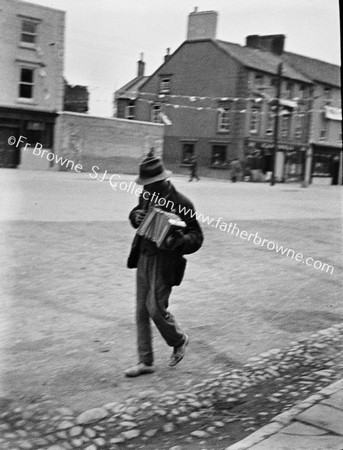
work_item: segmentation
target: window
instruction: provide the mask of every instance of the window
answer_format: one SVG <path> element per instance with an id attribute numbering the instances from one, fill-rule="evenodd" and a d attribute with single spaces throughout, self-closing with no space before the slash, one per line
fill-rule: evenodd
<path id="1" fill-rule="evenodd" d="M 152 110 L 151 121 L 154 123 L 161 123 L 162 121 L 160 116 L 161 110 L 161 104 L 157 103 L 155 103 L 154 105 L 153 103 Z"/>
<path id="2" fill-rule="evenodd" d="M 217 129 L 218 132 L 227 132 L 227 133 L 231 131 L 231 123 L 230 110 L 230 106 L 227 102 L 226 104 L 222 104 L 219 108 L 218 120 Z"/>
<path id="3" fill-rule="evenodd" d="M 288 137 L 290 129 L 290 119 L 291 117 L 289 113 L 283 113 L 285 114 L 281 116 L 281 137 L 285 138 Z"/>
<path id="4" fill-rule="evenodd" d="M 37 22 L 30 20 L 25 19 L 27 20 L 22 20 L 21 25 L 21 37 L 20 42 L 23 43 L 33 45 L 36 43 L 37 33 Z"/>
<path id="5" fill-rule="evenodd" d="M 20 71 L 19 93 L 19 98 L 31 99 L 33 98 L 34 82 L 34 71 L 33 69 L 25 68 L 21 68 Z"/>
<path id="6" fill-rule="evenodd" d="M 211 162 L 211 166 L 217 168 L 225 168 L 227 165 L 227 146 L 223 145 L 213 145 L 212 147 Z"/>
<path id="7" fill-rule="evenodd" d="M 285 97 L 289 99 L 292 98 L 293 90 L 293 86 L 292 82 L 288 81 L 287 81 L 285 85 Z"/>
<path id="8" fill-rule="evenodd" d="M 250 127 L 249 129 L 250 133 L 254 134 L 258 133 L 259 129 L 260 117 L 260 108 L 256 106 L 253 106 L 251 111 L 250 122 Z"/>
<path id="9" fill-rule="evenodd" d="M 128 105 L 126 106 L 125 111 L 125 118 L 131 120 L 135 118 L 135 103 L 134 101 L 130 101 Z"/>
<path id="10" fill-rule="evenodd" d="M 184 143 L 182 149 L 182 159 L 181 164 L 189 164 L 191 161 L 191 159 L 194 154 L 194 146 L 196 146 L 192 143 Z"/>
<path id="11" fill-rule="evenodd" d="M 160 80 L 160 93 L 162 94 L 166 94 L 170 93 L 170 77 L 162 77 Z"/>
<path id="12" fill-rule="evenodd" d="M 254 80 L 254 86 L 258 88 L 258 87 L 262 87 L 263 85 L 263 80 L 264 82 L 263 75 L 256 74 Z"/>
<path id="13" fill-rule="evenodd" d="M 305 85 L 300 85 L 299 89 L 298 94 L 299 99 L 304 99 L 305 97 Z"/>
<path id="14" fill-rule="evenodd" d="M 295 117 L 294 136 L 295 139 L 299 139 L 298 140 L 302 138 L 303 130 L 304 115 L 302 114 L 297 114 Z"/>
<path id="15" fill-rule="evenodd" d="M 324 141 L 327 140 L 327 133 L 328 121 L 325 119 L 323 119 L 322 122 L 322 127 L 320 131 L 319 139 L 320 141 Z"/>
<path id="16" fill-rule="evenodd" d="M 274 134 L 275 115 L 276 114 L 272 111 L 269 111 L 267 118 L 266 133 L 266 135 L 271 136 Z"/>
<path id="17" fill-rule="evenodd" d="M 332 91 L 329 87 L 325 87 L 323 93 L 324 101 L 326 105 L 329 105 L 331 102 L 332 95 Z"/>

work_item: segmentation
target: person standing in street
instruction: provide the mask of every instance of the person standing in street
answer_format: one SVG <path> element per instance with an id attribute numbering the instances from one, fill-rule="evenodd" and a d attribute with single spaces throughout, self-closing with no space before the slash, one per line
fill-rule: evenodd
<path id="1" fill-rule="evenodd" d="M 161 159 L 150 153 L 139 166 L 139 176 L 135 182 L 144 186 L 137 206 L 129 213 L 129 219 L 133 227 L 137 229 L 150 208 L 154 206 L 164 210 L 178 215 L 185 224 L 183 231 L 178 230 L 167 237 L 164 247 L 159 249 L 155 243 L 143 236 L 136 234 L 131 249 L 127 264 L 128 268 L 137 268 L 136 281 L 136 312 L 138 359 L 138 364 L 126 370 L 125 375 L 129 377 L 133 377 L 154 372 L 151 327 L 152 320 L 167 344 L 173 349 L 169 362 L 169 366 L 173 367 L 183 359 L 190 338 L 180 327 L 172 314 L 168 311 L 169 299 L 173 286 L 180 285 L 185 271 L 186 261 L 183 255 L 196 252 L 201 246 L 203 242 L 203 233 L 195 217 L 193 204 L 185 196 L 178 192 L 168 179 L 172 172 L 165 169 Z"/>
<path id="2" fill-rule="evenodd" d="M 190 177 L 189 181 L 191 182 L 193 179 L 194 177 L 198 182 L 200 179 L 197 173 L 197 160 L 195 156 L 196 155 L 192 155 L 191 159 L 190 172 Z"/>
<path id="3" fill-rule="evenodd" d="M 232 182 L 236 182 L 241 176 L 242 172 L 242 168 L 239 160 L 238 159 L 234 159 L 231 163 L 231 178 Z"/>

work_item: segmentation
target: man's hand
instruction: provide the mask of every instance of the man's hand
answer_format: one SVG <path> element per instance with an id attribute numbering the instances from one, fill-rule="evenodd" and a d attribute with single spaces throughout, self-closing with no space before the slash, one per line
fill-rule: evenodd
<path id="1" fill-rule="evenodd" d="M 134 220 L 137 226 L 139 226 L 143 220 L 147 212 L 147 211 L 139 209 L 135 211 L 134 216 Z"/>
<path id="2" fill-rule="evenodd" d="M 174 250 L 183 244 L 184 241 L 183 236 L 184 238 L 184 233 L 180 230 L 176 230 L 169 236 L 167 238 L 165 243 L 165 247 L 169 250 Z"/>

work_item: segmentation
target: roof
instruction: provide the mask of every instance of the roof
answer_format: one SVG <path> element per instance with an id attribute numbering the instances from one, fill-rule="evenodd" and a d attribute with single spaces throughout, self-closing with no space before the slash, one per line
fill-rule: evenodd
<path id="1" fill-rule="evenodd" d="M 230 56 L 238 61 L 243 65 L 250 68 L 275 75 L 277 75 L 278 69 L 278 65 L 283 62 L 283 77 L 284 77 L 303 82 L 312 84 L 311 78 L 302 73 L 283 60 L 281 57 L 269 52 L 232 43 L 219 40 L 212 41 L 217 44 L 217 46 L 223 50 Z"/>
<path id="2" fill-rule="evenodd" d="M 288 52 L 284 52 L 283 59 L 289 64 L 305 75 L 318 82 L 340 88 L 341 84 L 340 80 L 341 74 L 341 70 L 339 66 L 319 60 L 301 55 Z"/>
<path id="3" fill-rule="evenodd" d="M 116 91 L 115 94 L 116 98 L 127 98 L 134 99 L 137 97 L 137 93 L 140 87 L 149 77 L 150 76 L 137 76 L 132 80 Z"/>

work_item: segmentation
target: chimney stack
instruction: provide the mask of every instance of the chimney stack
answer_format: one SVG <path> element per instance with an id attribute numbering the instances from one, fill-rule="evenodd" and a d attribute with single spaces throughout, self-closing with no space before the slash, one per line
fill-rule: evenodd
<path id="1" fill-rule="evenodd" d="M 164 62 L 166 62 L 170 57 L 170 48 L 167 48 L 166 51 L 166 55 L 164 57 Z"/>
<path id="2" fill-rule="evenodd" d="M 284 51 L 285 35 L 279 34 L 277 35 L 267 35 L 263 36 L 255 35 L 250 35 L 246 37 L 246 47 L 255 48 L 263 51 L 267 51 L 272 53 L 278 56 L 282 55 Z"/>
<path id="3" fill-rule="evenodd" d="M 145 62 L 143 60 L 143 53 L 141 53 L 140 56 L 140 60 L 138 62 L 138 77 L 144 76 L 145 66 Z"/>
<path id="4" fill-rule="evenodd" d="M 216 11 L 198 11 L 197 6 L 194 11 L 190 13 L 188 19 L 187 40 L 212 39 L 216 39 L 217 17 L 218 15 Z"/>

